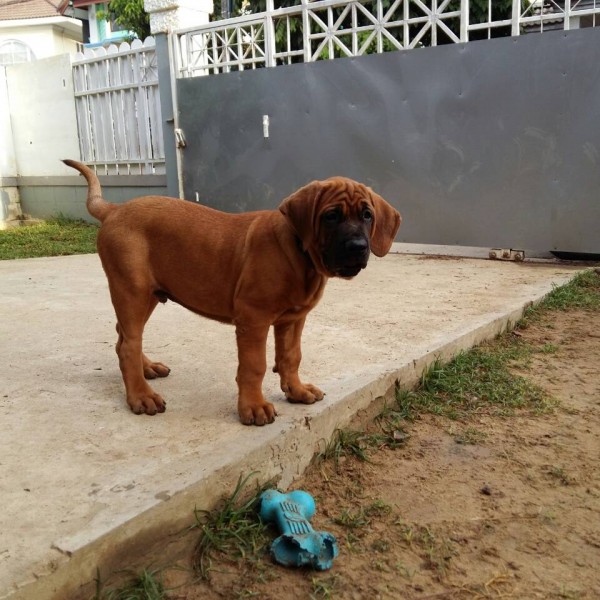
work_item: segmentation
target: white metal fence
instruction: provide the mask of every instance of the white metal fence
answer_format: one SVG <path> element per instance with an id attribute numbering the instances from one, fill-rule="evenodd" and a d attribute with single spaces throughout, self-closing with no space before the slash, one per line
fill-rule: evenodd
<path id="1" fill-rule="evenodd" d="M 86 49 L 83 54 L 78 54 L 73 63 L 73 74 L 81 156 L 82 160 L 104 174 L 148 174 L 165 172 L 165 158 L 158 86 L 157 61 L 153 37 L 144 41 L 134 40 L 131 45 L 123 42 L 119 47 L 112 45 L 108 48 Z"/>
<path id="2" fill-rule="evenodd" d="M 554 29 L 569 29 L 600 25 L 600 0 L 513 0 L 511 8 L 500 11 L 496 0 L 483 0 L 476 3 L 471 0 L 312 0 L 278 0 L 288 6 L 277 7 L 274 0 L 267 0 L 267 11 L 215 22 L 199 28 L 176 31 L 174 47 L 177 64 L 177 77 L 188 77 L 335 58 L 459 42 Z"/>

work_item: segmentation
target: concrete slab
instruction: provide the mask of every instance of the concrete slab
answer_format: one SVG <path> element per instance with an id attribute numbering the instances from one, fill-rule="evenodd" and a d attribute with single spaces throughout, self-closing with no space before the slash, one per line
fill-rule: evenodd
<path id="1" fill-rule="evenodd" d="M 194 507 L 209 508 L 224 494 L 231 493 L 240 474 L 258 470 L 261 481 L 276 476 L 284 489 L 304 470 L 319 444 L 376 398 L 390 393 L 396 379 L 411 386 L 432 359 L 449 356 L 495 334 L 520 316 L 524 307 L 571 278 L 576 268 L 553 262 L 538 264 L 392 254 L 375 260 L 354 281 L 331 280 L 320 305 L 310 314 L 304 336 L 303 377 L 328 392 L 324 401 L 313 406 L 287 405 L 278 389 L 277 375 L 268 372 L 265 384 L 266 394 L 276 403 L 279 415 L 275 424 L 261 428 L 240 426 L 236 413 L 236 348 L 233 328 L 201 319 L 174 304 L 159 306 L 148 325 L 145 340 L 147 354 L 172 366 L 172 375 L 153 384 L 168 401 L 167 413 L 153 417 L 133 415 L 126 406 L 114 346 L 114 317 L 103 272 L 95 255 L 0 262 L 0 360 L 3 366 L 0 389 L 0 599 L 36 599 L 88 597 L 98 567 L 102 574 L 145 560 L 154 547 L 167 557 L 182 545 L 175 534 L 191 523 Z"/>

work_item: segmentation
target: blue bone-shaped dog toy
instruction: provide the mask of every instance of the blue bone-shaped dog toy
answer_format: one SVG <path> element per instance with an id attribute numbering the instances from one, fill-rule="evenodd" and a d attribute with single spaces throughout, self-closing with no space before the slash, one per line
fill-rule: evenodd
<path id="1" fill-rule="evenodd" d="M 315 514 L 316 509 L 314 500 L 310 494 L 301 490 L 293 491 L 287 494 L 283 494 L 275 490 L 268 490 L 262 493 L 260 500 L 260 516 L 263 521 L 275 523 L 282 533 L 271 545 L 271 553 L 275 561 L 285 566 L 309 566 L 318 570 L 325 570 L 331 568 L 333 559 L 339 554 L 335 537 L 331 533 L 314 531 L 308 520 Z"/>

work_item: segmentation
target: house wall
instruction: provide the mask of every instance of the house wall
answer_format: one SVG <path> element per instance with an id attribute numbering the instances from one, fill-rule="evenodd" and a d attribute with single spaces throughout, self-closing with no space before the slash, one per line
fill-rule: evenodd
<path id="1" fill-rule="evenodd" d="M 64 53 L 76 53 L 79 45 L 82 41 L 82 26 L 80 21 L 64 17 L 50 17 L 36 20 L 32 25 L 32 20 L 25 20 L 5 21 L 0 24 L 0 43 L 10 40 L 18 40 L 28 45 L 37 59 L 44 58 Z"/>
<path id="2" fill-rule="evenodd" d="M 16 177 L 17 172 L 12 135 L 12 131 L 9 106 L 8 91 L 6 77 L 6 69 L 0 66 L 0 177 Z"/>
<path id="3" fill-rule="evenodd" d="M 17 170 L 14 149 L 9 107 L 8 92 L 5 69 L 0 66 L 0 223 L 14 219 L 20 214 L 19 196 L 16 182 Z"/>

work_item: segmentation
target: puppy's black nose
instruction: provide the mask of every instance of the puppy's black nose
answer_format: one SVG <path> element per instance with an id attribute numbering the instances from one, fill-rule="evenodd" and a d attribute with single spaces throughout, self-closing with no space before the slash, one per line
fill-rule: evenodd
<path id="1" fill-rule="evenodd" d="M 350 253 L 360 254 L 366 252 L 368 248 L 368 243 L 366 239 L 362 238 L 354 238 L 346 241 L 345 246 L 345 250 Z"/>

